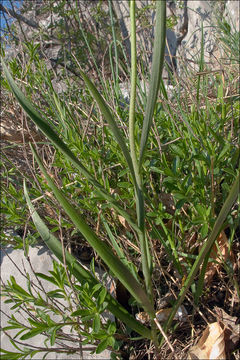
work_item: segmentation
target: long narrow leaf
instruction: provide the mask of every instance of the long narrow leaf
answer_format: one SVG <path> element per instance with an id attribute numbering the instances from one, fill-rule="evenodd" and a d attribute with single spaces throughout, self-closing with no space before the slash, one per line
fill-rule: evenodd
<path id="1" fill-rule="evenodd" d="M 153 300 L 151 273 L 152 265 L 152 260 L 150 255 L 149 246 L 146 236 L 145 231 L 145 218 L 144 197 L 142 183 L 142 179 L 138 162 L 135 144 L 135 115 L 136 93 L 137 67 L 136 44 L 136 30 L 135 7 L 136 6 L 135 1 L 131 0 L 130 3 L 131 36 L 131 91 L 130 95 L 129 118 L 129 132 L 130 152 L 136 177 L 135 195 L 136 199 L 136 206 L 138 221 L 138 225 L 142 232 L 139 236 L 139 241 L 141 250 L 142 268 L 147 292 L 152 302 Z"/>
<path id="2" fill-rule="evenodd" d="M 26 184 L 24 181 L 24 192 L 27 203 L 34 223 L 40 235 L 47 246 L 60 261 L 63 262 L 62 246 L 60 242 L 49 230 L 38 214 L 31 202 L 27 190 Z M 143 336 L 149 338 L 151 337 L 150 330 L 138 322 L 133 316 L 128 313 L 126 309 L 121 306 L 108 292 L 106 298 L 108 305 L 107 307 L 110 312 L 127 325 L 134 330 Z M 93 277 L 91 273 L 87 270 L 77 261 L 75 257 L 71 255 L 68 251 L 65 251 L 65 255 L 67 266 L 71 269 L 73 274 L 80 283 L 86 282 L 92 287 L 100 283 L 97 279 Z"/>
<path id="3" fill-rule="evenodd" d="M 109 13 L 110 17 L 112 33 L 113 43 L 114 47 L 114 51 L 115 59 L 114 57 L 115 65 L 115 72 L 112 65 L 111 67 L 112 69 L 112 76 L 114 80 L 114 85 L 115 95 L 116 93 L 118 97 L 119 95 L 119 62 L 118 51 L 116 33 L 116 29 L 114 21 L 113 12 L 112 5 L 113 7 L 112 1 L 110 0 L 108 0 Z M 112 56 L 111 55 L 110 58 L 110 62 L 112 58 Z"/>
<path id="4" fill-rule="evenodd" d="M 58 189 L 48 174 L 43 166 L 41 161 L 33 147 L 31 146 L 34 156 L 37 161 L 39 166 L 55 196 L 65 211 L 82 234 L 90 245 L 91 245 L 114 274 L 122 283 L 128 290 L 137 301 L 147 312 L 152 313 L 153 311 L 152 307 L 147 295 L 140 284 L 133 276 L 131 273 L 121 261 L 118 257 L 114 255 L 111 248 L 105 243 L 99 239 L 92 229 L 88 226 L 79 213 L 70 203 L 64 196 L 62 192 Z"/>
<path id="5" fill-rule="evenodd" d="M 105 228 L 109 238 L 115 251 L 119 258 L 129 270 L 134 275 L 132 276 L 137 277 L 136 272 L 133 266 L 135 266 L 129 261 L 128 261 L 125 255 L 123 250 L 119 245 L 116 240 L 108 224 L 103 215 L 101 215 L 101 219 Z"/>
<path id="6" fill-rule="evenodd" d="M 143 127 L 141 136 L 140 153 L 140 163 L 142 163 L 144 151 L 147 141 L 151 125 L 158 92 L 162 73 L 164 58 L 165 41 L 166 29 L 166 0 L 157 1 L 156 10 L 156 24 L 154 37 L 153 58 L 151 75 L 149 92 L 147 100 L 146 110 L 144 118 Z"/>
<path id="7" fill-rule="evenodd" d="M 110 240 L 111 240 L 112 245 L 118 256 L 126 266 L 128 263 L 128 261 L 123 251 L 123 250 L 118 244 L 108 224 L 103 215 L 101 215 L 101 219 L 108 235 Z"/>
<path id="8" fill-rule="evenodd" d="M 101 95 L 95 86 L 85 73 L 81 70 L 79 70 L 84 81 L 98 105 L 111 130 L 117 141 L 121 149 L 129 167 L 130 173 L 131 173 L 134 184 L 136 184 L 136 179 L 135 172 L 133 166 L 132 160 L 130 154 L 126 145 L 126 141 L 120 131 L 115 120 L 114 119 L 109 109 L 109 108 Z"/>
<path id="9" fill-rule="evenodd" d="M 104 199 L 111 203 L 114 209 L 126 219 L 129 224 L 133 227 L 135 231 L 139 232 L 139 229 L 137 225 L 134 221 L 129 215 L 116 201 L 102 186 L 88 171 L 81 163 L 72 152 L 68 147 L 59 137 L 54 131 L 48 124 L 40 115 L 36 110 L 32 104 L 25 96 L 15 83 L 6 66 L 2 59 L 2 65 L 8 82 L 15 96 L 20 104 L 32 120 L 37 126 L 44 134 L 71 162 L 75 166 L 95 187 Z"/>

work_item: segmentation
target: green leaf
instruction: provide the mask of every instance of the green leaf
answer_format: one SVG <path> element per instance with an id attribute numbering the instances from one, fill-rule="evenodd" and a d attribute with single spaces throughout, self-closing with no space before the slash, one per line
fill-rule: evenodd
<path id="1" fill-rule="evenodd" d="M 47 292 L 47 296 L 51 298 L 65 298 L 65 297 L 61 292 L 60 294 L 59 290 L 55 290 Z"/>
<path id="2" fill-rule="evenodd" d="M 136 184 L 136 178 L 135 173 L 133 167 L 132 160 L 126 145 L 126 141 L 120 131 L 115 120 L 114 119 L 106 103 L 99 92 L 95 86 L 85 73 L 81 70 L 80 69 L 80 73 L 84 81 L 91 93 L 93 97 L 96 101 L 103 115 L 108 123 L 110 128 L 116 139 L 124 155 L 130 170 L 134 184 Z"/>
<path id="3" fill-rule="evenodd" d="M 99 285 L 95 285 L 93 288 L 92 294 L 93 292 L 93 294 L 99 290 L 102 289 L 102 284 L 97 284 Z"/>
<path id="4" fill-rule="evenodd" d="M 62 263 L 63 263 L 62 245 L 54 236 L 43 222 L 34 208 L 30 200 L 27 190 L 25 182 L 24 183 L 24 192 L 29 209 L 33 220 L 35 225 L 43 240 L 47 246 Z M 151 331 L 143 325 L 138 322 L 133 316 L 129 314 L 127 310 L 123 307 L 107 292 L 106 299 L 108 303 L 108 310 L 114 315 L 122 321 L 131 328 L 143 336 L 147 338 L 151 339 Z M 91 273 L 87 270 L 77 261 L 75 257 L 71 255 L 68 251 L 65 251 L 66 262 L 68 267 L 71 268 L 73 274 L 80 283 L 85 283 L 86 282 L 92 287 L 95 285 L 99 284 L 99 281 L 93 277 Z"/>
<path id="5" fill-rule="evenodd" d="M 101 322 L 100 320 L 100 316 L 97 312 L 97 314 L 95 314 L 93 321 L 93 331 L 96 333 L 98 333 L 100 329 Z"/>
<path id="6" fill-rule="evenodd" d="M 137 217 L 138 221 L 138 225 L 141 230 L 141 233 L 139 233 L 139 240 L 141 252 L 142 271 L 144 276 L 145 286 L 148 296 L 151 301 L 153 309 L 153 302 L 152 283 L 151 274 L 153 266 L 152 259 L 150 254 L 149 245 L 145 232 L 145 214 L 144 197 L 143 184 L 140 167 L 141 160 L 138 164 L 135 142 L 135 132 L 136 128 L 135 123 L 136 89 L 137 71 L 136 54 L 136 26 L 135 11 L 136 5 L 134 1 L 130 1 L 130 9 L 131 31 L 131 92 L 130 96 L 129 117 L 129 132 L 130 152 L 133 164 L 133 166 L 136 178 L 136 182 L 134 185 L 135 190 L 136 206 Z M 152 316 L 150 317 L 154 316 L 154 311 L 148 313 Z"/>
<path id="7" fill-rule="evenodd" d="M 109 336 L 111 337 L 108 337 L 108 345 L 112 347 L 114 347 L 115 343 L 115 338 L 113 336 Z"/>
<path id="8" fill-rule="evenodd" d="M 106 297 L 107 291 L 105 288 L 101 288 L 103 289 L 99 292 L 97 300 L 99 307 L 102 303 L 103 304 L 104 301 Z"/>
<path id="9" fill-rule="evenodd" d="M 199 204 L 197 204 L 196 207 L 197 212 L 201 215 L 202 218 L 206 217 L 205 216 L 206 208 L 203 206 Z"/>
<path id="10" fill-rule="evenodd" d="M 82 164 L 76 157 L 69 148 L 59 137 L 43 118 L 40 115 L 36 110 L 32 104 L 25 96 L 15 83 L 6 66 L 2 59 L 2 64 L 5 75 L 10 86 L 12 91 L 20 104 L 32 120 L 37 126 L 45 135 L 71 162 L 75 166 L 95 187 L 104 199 L 111 203 L 114 209 L 125 218 L 134 229 L 139 233 L 139 229 L 137 225 L 131 218 L 129 215 L 116 201 L 96 180 Z"/>
<path id="11" fill-rule="evenodd" d="M 4 354 L 0 354 L 0 356 L 1 360 L 11 360 L 9 359 L 13 360 L 22 358 L 23 354 L 24 353 L 20 353 L 12 352 L 8 351 L 1 348 L 0 347 L 0 352 L 5 354 L 3 355 Z"/>
<path id="12" fill-rule="evenodd" d="M 96 354 L 100 354 L 102 352 L 109 346 L 108 342 L 108 338 L 107 338 L 102 341 L 100 343 L 97 347 L 96 350 Z"/>
<path id="13" fill-rule="evenodd" d="M 36 275 L 36 276 L 48 281 L 49 282 L 53 283 L 54 285 L 58 285 L 55 279 L 54 278 L 49 276 L 42 273 L 37 272 Z"/>
<path id="14" fill-rule="evenodd" d="M 52 329 L 51 328 L 50 345 L 53 346 L 55 344 L 57 331 L 62 327 L 62 325 L 58 325 L 60 326 L 57 326 Z"/>
<path id="15" fill-rule="evenodd" d="M 37 335 L 41 334 L 48 329 L 48 326 L 42 326 L 38 328 L 34 328 L 34 329 L 29 331 L 20 337 L 21 340 L 26 340 L 36 336 Z"/>
<path id="16" fill-rule="evenodd" d="M 21 295 L 25 298 L 32 298 L 32 296 L 28 293 L 21 287 L 17 284 L 15 278 L 12 276 L 10 276 L 10 279 L 12 283 L 12 287 L 16 293 Z"/>
<path id="17" fill-rule="evenodd" d="M 108 327 L 108 334 L 113 335 L 116 331 L 116 324 L 112 322 L 111 322 Z"/>
<path id="18" fill-rule="evenodd" d="M 79 309 L 77 310 L 73 312 L 72 312 L 71 316 L 78 316 L 82 317 L 87 316 L 90 314 L 90 310 L 86 309 Z"/>
<path id="19" fill-rule="evenodd" d="M 20 325 L 10 325 L 8 326 L 7 326 L 3 328 L 5 331 L 15 329 L 19 329 L 20 327 L 20 329 L 24 327 Z"/>
<path id="20" fill-rule="evenodd" d="M 108 224 L 103 215 L 101 215 L 101 219 L 106 230 L 110 240 L 111 240 L 112 245 L 116 252 L 119 258 L 128 268 L 131 272 L 133 275 L 133 276 L 137 278 L 136 273 L 132 267 L 131 265 L 132 265 L 127 259 L 122 249 L 118 244 Z"/>
<path id="21" fill-rule="evenodd" d="M 64 196 L 62 192 L 56 186 L 48 174 L 43 166 L 41 161 L 33 147 L 31 146 L 34 156 L 39 166 L 55 196 L 65 211 L 71 219 L 75 225 L 85 238 L 88 242 L 95 250 L 107 265 L 114 274 L 122 283 L 128 290 L 137 301 L 138 303 L 142 305 L 145 311 L 152 312 L 152 306 L 150 302 L 146 293 L 138 281 L 134 278 L 132 274 L 116 255 L 114 255 L 112 250 L 107 244 L 100 240 L 94 232 L 86 223 L 83 219 L 80 214 L 70 203 Z"/>
<path id="22" fill-rule="evenodd" d="M 203 239 L 207 236 L 208 232 L 208 224 L 206 223 L 204 224 L 202 225 L 204 226 L 202 226 L 200 231 L 201 235 L 201 236 Z"/>
<path id="23" fill-rule="evenodd" d="M 177 300 L 174 305 L 171 313 L 164 327 L 165 331 L 168 330 L 176 313 L 178 309 L 185 297 L 187 291 L 192 284 L 197 273 L 199 269 L 205 258 L 209 252 L 215 241 L 220 231 L 224 221 L 237 198 L 239 194 L 240 176 L 239 170 L 238 170 L 236 179 L 233 184 L 231 189 L 229 195 L 225 201 L 219 214 L 215 222 L 213 229 L 210 234 L 208 238 L 202 247 L 200 252 L 192 267 L 190 272 L 180 292 Z M 202 278 L 202 274 L 200 277 Z"/>
<path id="24" fill-rule="evenodd" d="M 140 163 L 142 163 L 143 159 L 144 152 L 152 122 L 153 115 L 157 98 L 162 73 L 164 58 L 165 43 L 166 27 L 166 1 L 157 1 L 156 8 L 156 21 L 154 41 L 152 66 L 150 84 L 146 107 L 141 137 L 140 152 Z"/>

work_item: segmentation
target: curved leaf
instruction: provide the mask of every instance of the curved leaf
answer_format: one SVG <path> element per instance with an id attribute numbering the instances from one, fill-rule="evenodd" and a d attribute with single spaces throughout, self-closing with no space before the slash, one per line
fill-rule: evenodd
<path id="1" fill-rule="evenodd" d="M 28 193 L 25 181 L 24 184 L 24 192 L 27 203 L 34 223 L 40 235 L 47 246 L 63 264 L 63 259 L 62 246 L 60 242 L 49 230 L 38 214 L 31 202 Z M 141 324 L 124 308 L 107 292 L 105 300 L 108 302 L 107 309 L 115 316 L 122 321 L 131 328 L 143 336 L 147 338 L 151 338 L 150 330 Z M 100 283 L 90 272 L 77 261 L 78 260 L 65 249 L 65 255 L 67 266 L 71 269 L 73 274 L 77 280 L 81 283 L 86 282 L 92 287 Z"/>
<path id="2" fill-rule="evenodd" d="M 157 1 L 156 16 L 156 23 L 154 39 L 153 56 L 150 84 L 149 92 L 147 100 L 146 109 L 144 119 L 142 132 L 141 136 L 140 153 L 140 163 L 142 163 L 144 151 L 147 141 L 150 129 L 152 123 L 152 119 L 159 89 L 163 66 L 164 58 L 165 41 L 166 29 L 166 0 Z"/>
<path id="3" fill-rule="evenodd" d="M 136 280 L 128 269 L 121 261 L 118 257 L 114 255 L 112 249 L 105 243 L 99 239 L 92 229 L 88 226 L 79 213 L 70 203 L 64 196 L 62 192 L 56 186 L 48 174 L 43 166 L 41 161 L 33 147 L 31 146 L 34 156 L 37 161 L 39 166 L 55 196 L 65 211 L 82 234 L 88 242 L 95 250 L 107 265 L 114 274 L 122 283 L 128 290 L 137 301 L 140 305 L 141 304 L 146 311 L 152 314 L 153 310 L 151 303 L 150 303 L 147 295 L 138 281 Z"/>
<path id="4" fill-rule="evenodd" d="M 2 64 L 5 75 L 10 86 L 15 96 L 20 104 L 29 116 L 37 126 L 44 134 L 71 162 L 95 187 L 104 199 L 110 202 L 115 210 L 125 218 L 129 224 L 133 227 L 135 231 L 139 232 L 139 229 L 137 225 L 134 221 L 129 215 L 116 201 L 92 175 L 88 171 L 81 163 L 71 151 L 68 147 L 59 137 L 44 119 L 40 115 L 36 110 L 32 104 L 25 96 L 15 83 L 6 66 L 2 59 Z"/>
<path id="5" fill-rule="evenodd" d="M 109 109 L 109 108 L 101 95 L 95 86 L 85 73 L 81 70 L 79 70 L 82 77 L 84 81 L 91 93 L 93 97 L 96 101 L 104 117 L 108 123 L 108 124 L 118 143 L 124 155 L 130 170 L 134 184 L 135 186 L 136 184 L 136 179 L 135 172 L 133 166 L 132 160 L 130 154 L 126 145 L 126 141 L 120 131 L 115 120 L 114 119 Z"/>

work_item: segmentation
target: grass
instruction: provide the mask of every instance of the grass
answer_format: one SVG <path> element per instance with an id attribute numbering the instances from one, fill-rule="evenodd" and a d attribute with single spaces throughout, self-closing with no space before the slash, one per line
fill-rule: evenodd
<path id="1" fill-rule="evenodd" d="M 204 63 L 203 48 L 199 63 L 199 74 L 191 74 L 186 67 L 180 77 L 172 77 L 173 93 L 169 95 L 161 82 L 162 96 L 157 97 L 160 75 L 156 69 L 153 78 L 159 77 L 156 83 L 150 80 L 150 95 L 145 94 L 136 80 L 136 60 L 132 58 L 130 110 L 122 104 L 122 96 L 117 77 L 103 77 L 99 71 L 98 91 L 74 58 L 76 76 L 65 68 L 62 75 L 68 85 L 66 92 L 61 95 L 57 94 L 52 85 L 54 71 L 48 70 L 33 47 L 27 46 L 33 64 L 25 68 L 18 66 L 19 59 L 12 60 L 8 65 L 14 78 L 23 81 L 26 96 L 34 101 L 36 110 L 27 103 L 8 75 L 8 81 L 24 108 L 48 138 L 34 144 L 33 155 L 40 168 L 34 166 L 36 184 L 31 185 L 28 178 L 25 194 L 29 208 L 33 211 L 32 199 L 39 209 L 33 216 L 34 224 L 30 224 L 31 234 L 36 237 L 36 228 L 60 260 L 64 261 L 61 244 L 57 242 L 54 232 L 61 226 L 67 239 L 81 232 L 103 260 L 98 259 L 108 272 L 115 274 L 129 291 L 130 314 L 117 301 L 121 301 L 119 294 L 116 301 L 100 287 L 94 276 L 84 270 L 72 256 L 66 252 L 67 271 L 81 283 L 72 287 L 86 302 L 79 310 L 79 302 L 74 303 L 75 311 L 68 315 L 70 320 L 79 315 L 85 331 L 79 333 L 100 352 L 107 346 L 120 356 L 123 343 L 116 341 L 121 334 L 124 340 L 136 338 L 134 333 L 117 329 L 114 322 L 105 326 L 99 319 L 106 307 L 124 323 L 147 339 L 152 339 L 162 355 L 167 346 L 152 323 L 152 331 L 135 320 L 133 315 L 139 310 L 146 310 L 153 318 L 161 299 L 169 290 L 175 297 L 172 312 L 164 328 L 170 338 L 174 340 L 179 330 L 185 327 L 180 322 L 171 327 L 174 315 L 182 301 L 192 317 L 192 325 L 204 299 L 204 314 L 209 317 L 208 304 L 210 294 L 216 283 L 223 284 L 227 280 L 226 296 L 228 308 L 230 303 L 230 294 L 239 295 L 236 271 L 230 257 L 221 261 L 219 269 L 211 283 L 207 285 L 204 279 L 207 261 L 212 265 L 219 260 L 209 258 L 211 246 L 222 230 L 230 234 L 226 245 L 229 254 L 236 248 L 239 216 L 237 206 L 239 149 L 237 141 L 239 134 L 239 104 L 235 76 L 234 64 L 227 65 L 223 72 L 210 72 Z M 12 200 L 7 199 L 7 193 L 18 195 L 20 203 L 25 204 L 23 192 L 17 194 L 14 188 L 7 183 L 4 200 L 5 216 L 12 211 L 13 216 L 9 221 L 16 224 L 27 218 L 26 210 L 19 216 Z M 110 65 L 113 73 L 122 67 L 123 54 L 112 25 L 114 54 Z M 51 335 L 51 346 L 58 335 L 59 324 L 52 324 L 44 330 Z M 86 295 L 86 290 L 91 292 L 98 302 L 96 309 Z M 161 47 L 155 50 L 156 57 L 153 61 L 153 70 L 161 52 Z M 52 195 L 48 197 L 49 191 L 62 203 L 64 210 L 60 209 Z M 23 340 L 38 330 L 32 322 L 32 332 L 24 334 Z M 13 294 L 17 290 L 13 280 L 8 292 Z M 87 335 L 89 320 L 94 330 Z M 140 75 L 146 83 L 148 76 L 143 71 Z M 37 153 L 44 153 L 45 166 Z M 224 45 L 232 46 L 232 42 L 225 38 Z M 48 216 L 43 216 L 42 210 L 48 209 Z M 37 303 L 35 298 L 28 298 L 28 302 Z M 58 220 L 59 214 L 63 214 L 61 225 Z M 135 54 L 133 37 L 131 53 Z M 232 306 L 231 311 L 235 315 L 237 307 Z M 3 85 L 9 90 L 7 83 L 3 79 Z M 50 145 L 49 140 L 56 146 L 56 150 Z M 16 246 L 23 246 L 21 239 Z M 65 279 L 66 286 L 70 287 L 70 283 Z M 82 77 L 87 87 L 83 87 Z M 189 336 L 189 327 L 185 334 Z M 43 311 L 47 308 L 44 302 Z"/>

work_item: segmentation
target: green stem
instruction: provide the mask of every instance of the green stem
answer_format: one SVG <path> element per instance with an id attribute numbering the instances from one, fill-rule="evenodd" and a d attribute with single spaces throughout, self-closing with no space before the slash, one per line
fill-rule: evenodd
<path id="1" fill-rule="evenodd" d="M 34 223 L 37 229 L 43 240 L 47 246 L 63 264 L 63 256 L 62 245 L 60 241 L 51 233 L 45 224 L 41 219 L 31 203 L 25 181 L 24 184 L 24 192 L 27 203 Z M 122 321 L 129 327 L 137 332 L 143 336 L 150 339 L 152 335 L 150 330 L 140 323 L 115 299 L 107 291 L 106 300 L 108 304 L 107 308 L 114 316 Z M 65 249 L 65 258 L 68 268 L 78 281 L 79 283 L 83 284 L 87 282 L 91 288 L 99 284 L 99 282 L 91 273 L 77 261 L 78 260 Z"/>
<path id="2" fill-rule="evenodd" d="M 135 1 L 131 0 L 133 1 L 130 1 L 130 7 L 131 29 L 131 88 L 130 97 L 129 120 L 129 131 L 130 151 L 132 160 L 135 172 L 139 174 L 139 170 L 136 155 L 135 140 L 135 136 L 134 132 L 135 128 L 135 114 L 136 92 L 136 84 L 137 74 L 136 51 L 136 33 L 135 10 Z"/>
<path id="3" fill-rule="evenodd" d="M 78 9 L 79 10 L 73 13 L 76 15 L 76 16 L 79 27 L 84 40 L 88 50 L 93 63 L 95 67 L 95 69 L 98 75 L 104 90 L 106 91 L 106 86 L 99 69 L 99 67 L 96 62 L 95 58 L 86 35 L 82 26 L 82 23 L 79 15 L 80 13 L 80 5 L 79 5 L 77 0 L 76 1 L 76 9 Z"/>
<path id="4" fill-rule="evenodd" d="M 118 57 L 117 42 L 115 29 L 114 22 L 112 7 L 112 1 L 114 0 L 108 0 L 109 6 L 109 11 L 111 23 L 112 32 L 114 48 L 115 58 L 115 73 L 116 74 L 112 73 L 114 79 L 114 83 L 115 89 L 116 94 L 119 94 L 117 87 L 118 87 L 118 81 L 119 77 L 118 70 Z"/>
<path id="5" fill-rule="evenodd" d="M 137 208 L 138 224 L 142 232 L 144 232 L 144 198 L 142 192 L 142 182 L 141 177 L 139 171 L 139 167 L 136 155 L 135 138 L 135 115 L 136 93 L 137 66 L 136 61 L 136 35 L 135 12 L 135 1 L 131 0 L 130 3 L 131 32 L 131 88 L 130 97 L 129 120 L 129 133 L 130 153 L 135 174 L 136 177 L 135 192 L 137 200 Z"/>
<path id="6" fill-rule="evenodd" d="M 135 1 L 131 0 L 130 3 L 131 32 L 131 89 L 130 98 L 129 121 L 129 131 L 130 153 L 135 174 L 136 178 L 135 192 L 136 200 L 136 206 L 138 221 L 138 225 L 141 231 L 139 234 L 139 239 L 141 251 L 142 259 L 142 266 L 146 288 L 149 297 L 153 307 L 152 312 L 152 316 L 154 316 L 153 298 L 152 289 L 152 285 L 150 271 L 150 261 L 149 250 L 147 240 L 145 234 L 145 219 L 144 202 L 144 198 L 142 186 L 142 180 L 139 169 L 139 165 L 137 160 L 135 142 L 135 115 L 136 93 L 137 66 L 136 55 L 136 32 L 135 9 Z"/>

